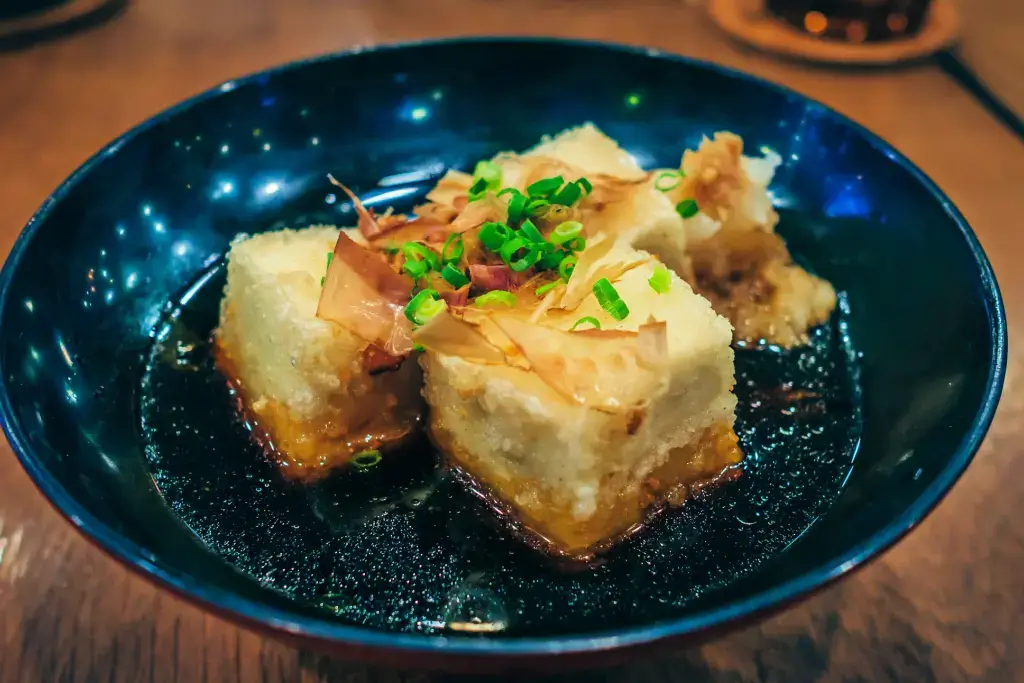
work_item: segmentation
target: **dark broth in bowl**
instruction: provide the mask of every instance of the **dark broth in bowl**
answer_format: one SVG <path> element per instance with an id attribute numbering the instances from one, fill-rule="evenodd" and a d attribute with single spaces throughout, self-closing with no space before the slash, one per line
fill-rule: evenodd
<path id="1" fill-rule="evenodd" d="M 311 486 L 287 482 L 253 440 L 223 376 L 216 370 L 211 340 L 225 279 L 223 264 L 215 264 L 180 295 L 170 314 L 160 323 L 142 381 L 140 414 L 148 461 L 159 488 L 176 514 L 221 557 L 264 584 L 345 622 L 387 630 L 413 632 L 459 631 L 538 635 L 611 628 L 673 615 L 697 598 L 757 570 L 806 531 L 837 497 L 849 472 L 860 437 L 860 403 L 855 354 L 845 327 L 848 308 L 843 297 L 831 323 L 812 331 L 810 345 L 787 351 L 738 345 L 736 355 L 737 432 L 746 456 L 740 478 L 707 490 L 652 522 L 643 534 L 613 549 L 596 568 L 567 573 L 532 551 L 506 530 L 496 527 L 481 502 L 454 481 L 426 440 L 365 470 L 348 470 Z"/>

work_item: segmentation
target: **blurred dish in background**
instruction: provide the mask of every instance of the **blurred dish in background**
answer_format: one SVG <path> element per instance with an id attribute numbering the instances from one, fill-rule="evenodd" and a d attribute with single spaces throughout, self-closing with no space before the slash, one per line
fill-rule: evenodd
<path id="1" fill-rule="evenodd" d="M 924 25 L 932 0 L 766 0 L 765 6 L 769 15 L 782 21 L 799 30 L 815 37 L 854 43 L 893 41 L 917 35 Z"/>
<path id="2" fill-rule="evenodd" d="M 707 6 L 712 20 L 730 36 L 750 46 L 785 57 L 820 63 L 867 66 L 884 66 L 926 58 L 952 46 L 958 38 L 959 18 L 951 0 L 711 0 Z"/>

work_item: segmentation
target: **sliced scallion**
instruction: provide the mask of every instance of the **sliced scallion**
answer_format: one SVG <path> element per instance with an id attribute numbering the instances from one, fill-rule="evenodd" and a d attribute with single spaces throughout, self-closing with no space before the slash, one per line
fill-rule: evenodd
<path id="1" fill-rule="evenodd" d="M 414 296 L 406 306 L 404 311 L 406 318 L 415 324 L 420 325 L 425 323 L 446 308 L 445 302 L 439 299 L 439 295 L 436 290 L 428 288 L 420 291 Z"/>
<path id="2" fill-rule="evenodd" d="M 568 252 L 561 250 L 555 250 L 548 253 L 544 254 L 537 264 L 538 268 L 545 270 L 552 270 L 557 268 L 568 255 Z"/>
<path id="3" fill-rule="evenodd" d="M 474 301 L 474 306 L 486 306 L 495 305 L 512 307 L 516 305 L 517 299 L 513 293 L 502 290 L 495 290 L 483 294 L 477 297 Z"/>
<path id="4" fill-rule="evenodd" d="M 699 209 L 697 202 L 693 199 L 685 199 L 676 205 L 676 211 L 682 218 L 687 219 L 692 217 L 698 213 Z"/>
<path id="5" fill-rule="evenodd" d="M 442 248 L 441 255 L 441 260 L 446 264 L 452 264 L 457 263 L 462 257 L 464 253 L 464 244 L 462 235 L 457 233 L 452 233 L 446 239 Z"/>
<path id="6" fill-rule="evenodd" d="M 562 280 L 557 280 L 541 286 L 536 289 L 535 293 L 537 297 L 542 297 L 544 296 L 560 284 L 562 284 Z"/>
<path id="7" fill-rule="evenodd" d="M 530 242 L 535 243 L 544 242 L 544 238 L 530 219 L 525 219 L 520 227 L 521 234 Z"/>
<path id="8" fill-rule="evenodd" d="M 406 262 L 412 261 L 416 261 L 425 263 L 428 270 L 437 270 L 440 266 L 440 259 L 436 253 L 431 249 L 420 243 L 410 241 L 403 244 L 401 248 L 402 252 L 406 259 Z"/>
<path id="9" fill-rule="evenodd" d="M 657 266 L 648 281 L 652 289 L 659 294 L 667 293 L 670 289 L 671 285 L 671 275 L 668 269 L 662 266 Z"/>
<path id="10" fill-rule="evenodd" d="M 333 252 L 327 252 L 326 259 L 326 269 L 329 271 L 333 258 Z M 321 277 L 320 284 L 323 288 L 326 280 L 326 276 Z"/>
<path id="11" fill-rule="evenodd" d="M 474 170 L 473 177 L 475 182 L 483 181 L 487 190 L 496 191 L 500 188 L 502 179 L 502 172 L 500 166 L 491 161 L 485 160 L 478 162 Z"/>
<path id="12" fill-rule="evenodd" d="M 584 316 L 577 320 L 568 331 L 573 332 L 579 325 L 587 324 L 591 325 L 594 329 L 601 329 L 601 325 L 598 319 L 590 316 Z"/>
<path id="13" fill-rule="evenodd" d="M 441 271 L 441 277 L 449 284 L 456 289 L 458 289 L 470 283 L 470 280 L 466 276 L 463 271 L 450 264 L 446 264 Z"/>
<path id="14" fill-rule="evenodd" d="M 661 192 L 668 192 L 679 186 L 682 181 L 683 175 L 680 171 L 663 171 L 657 175 L 654 181 L 654 187 Z"/>
<path id="15" fill-rule="evenodd" d="M 476 201 L 483 197 L 486 193 L 488 188 L 487 182 L 484 178 L 475 179 L 468 191 L 468 198 L 470 202 Z"/>
<path id="16" fill-rule="evenodd" d="M 572 240 L 581 234 L 583 227 L 582 223 L 575 221 L 565 221 L 556 226 L 549 237 L 549 241 L 557 245 L 561 245 Z"/>
<path id="17" fill-rule="evenodd" d="M 414 279 L 418 279 L 426 275 L 429 270 L 429 266 L 426 262 L 413 259 L 406 259 L 402 266 L 402 271 L 404 272 Z"/>
<path id="18" fill-rule="evenodd" d="M 351 462 L 354 467 L 358 469 L 366 469 L 374 466 L 381 462 L 382 458 L 380 451 L 375 449 L 357 452 L 353 457 Z"/>
<path id="19" fill-rule="evenodd" d="M 575 181 L 567 184 L 551 197 L 552 203 L 566 206 L 570 206 L 578 200 L 582 193 L 581 187 Z"/>
<path id="20" fill-rule="evenodd" d="M 593 186 L 587 178 L 583 177 L 577 179 L 576 183 L 581 189 L 585 195 L 591 194 L 593 190 Z"/>
<path id="21" fill-rule="evenodd" d="M 562 176 L 554 176 L 536 181 L 527 187 L 527 194 L 531 197 L 545 197 L 562 187 L 564 180 Z"/>
<path id="22" fill-rule="evenodd" d="M 581 251 L 585 248 L 586 244 L 586 240 L 581 235 L 568 242 L 565 245 L 566 248 L 572 251 Z"/>
<path id="23" fill-rule="evenodd" d="M 537 216 L 548 209 L 551 205 L 551 202 L 545 199 L 539 198 L 533 198 L 528 201 L 523 212 L 531 216 Z"/>
<path id="24" fill-rule="evenodd" d="M 558 270 L 559 276 L 568 281 L 572 274 L 577 262 L 576 256 L 572 255 L 568 255 L 558 264 Z"/>
<path id="25" fill-rule="evenodd" d="M 544 253 L 535 245 L 528 243 L 523 237 L 515 237 L 503 243 L 498 252 L 504 263 L 510 267 L 514 272 L 521 272 L 537 263 Z"/>
<path id="26" fill-rule="evenodd" d="M 629 308 L 621 298 L 617 291 L 607 278 L 602 278 L 593 284 L 593 291 L 601 307 L 613 318 L 618 321 L 623 320 L 629 315 Z"/>
<path id="27" fill-rule="evenodd" d="M 508 202 L 508 223 L 513 224 L 521 220 L 525 213 L 528 200 L 526 196 L 514 188 L 506 188 L 497 195 L 502 197 L 505 193 L 510 195 Z"/>
<path id="28" fill-rule="evenodd" d="M 479 241 L 487 248 L 492 251 L 498 251 L 504 243 L 510 239 L 512 235 L 511 229 L 506 225 L 502 223 L 492 222 L 487 222 L 481 228 L 478 234 Z"/>

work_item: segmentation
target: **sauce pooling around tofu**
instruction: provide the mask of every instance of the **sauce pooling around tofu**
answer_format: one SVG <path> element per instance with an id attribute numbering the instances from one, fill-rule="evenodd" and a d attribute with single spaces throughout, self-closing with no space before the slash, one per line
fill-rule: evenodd
<path id="1" fill-rule="evenodd" d="M 746 456 L 742 477 L 711 488 L 654 521 L 644 533 L 614 549 L 599 568 L 567 575 L 488 520 L 478 500 L 444 472 L 437 454 L 424 441 L 384 458 L 376 467 L 350 471 L 309 486 L 287 482 L 252 440 L 223 376 L 216 369 L 211 337 L 224 284 L 223 266 L 217 265 L 189 287 L 157 329 L 140 390 L 140 417 L 148 461 L 159 488 L 176 514 L 224 559 L 269 588 L 281 591 L 328 617 L 380 629 L 410 632 L 477 632 L 528 635 L 592 631 L 680 615 L 701 596 L 755 574 L 810 526 L 834 502 L 849 472 L 860 434 L 860 403 L 853 349 L 845 330 L 847 310 L 842 299 L 833 321 L 812 331 L 810 345 L 791 350 L 738 346 L 736 354 L 737 433 Z"/>

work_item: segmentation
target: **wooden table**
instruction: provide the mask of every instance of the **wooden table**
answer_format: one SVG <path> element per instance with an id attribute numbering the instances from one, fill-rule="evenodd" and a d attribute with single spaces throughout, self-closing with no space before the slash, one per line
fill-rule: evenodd
<path id="1" fill-rule="evenodd" d="M 712 27 L 699 8 L 676 0 L 288 0 L 141 0 L 115 21 L 89 33 L 0 58 L 0 248 L 6 253 L 24 223 L 49 192 L 93 151 L 124 130 L 181 99 L 231 77 L 282 62 L 357 45 L 456 34 L 544 33 L 643 44 L 713 60 L 781 82 L 827 103 L 886 137 L 933 177 L 966 214 L 992 259 L 1005 296 L 1012 337 L 1024 326 L 1024 270 L 1016 262 L 1024 244 L 1021 222 L 1024 146 L 945 75 L 931 65 L 896 71 L 836 72 L 777 61 L 733 46 Z M 1008 377 L 998 417 L 973 466 L 937 511 L 901 544 L 862 572 L 773 620 L 671 659 L 578 676 L 586 681 L 1024 681 L 1024 398 L 1020 354 L 1012 346 Z M 38 495 L 5 444 L 0 451 L 0 682 L 48 681 L 194 682 L 205 681 L 432 681 L 440 678 L 359 667 L 291 649 L 206 615 L 135 577 L 81 539 Z M 971 24 L 970 43 L 984 53 L 983 22 Z M 999 71 L 1000 58 L 988 56 L 984 68 Z"/>

